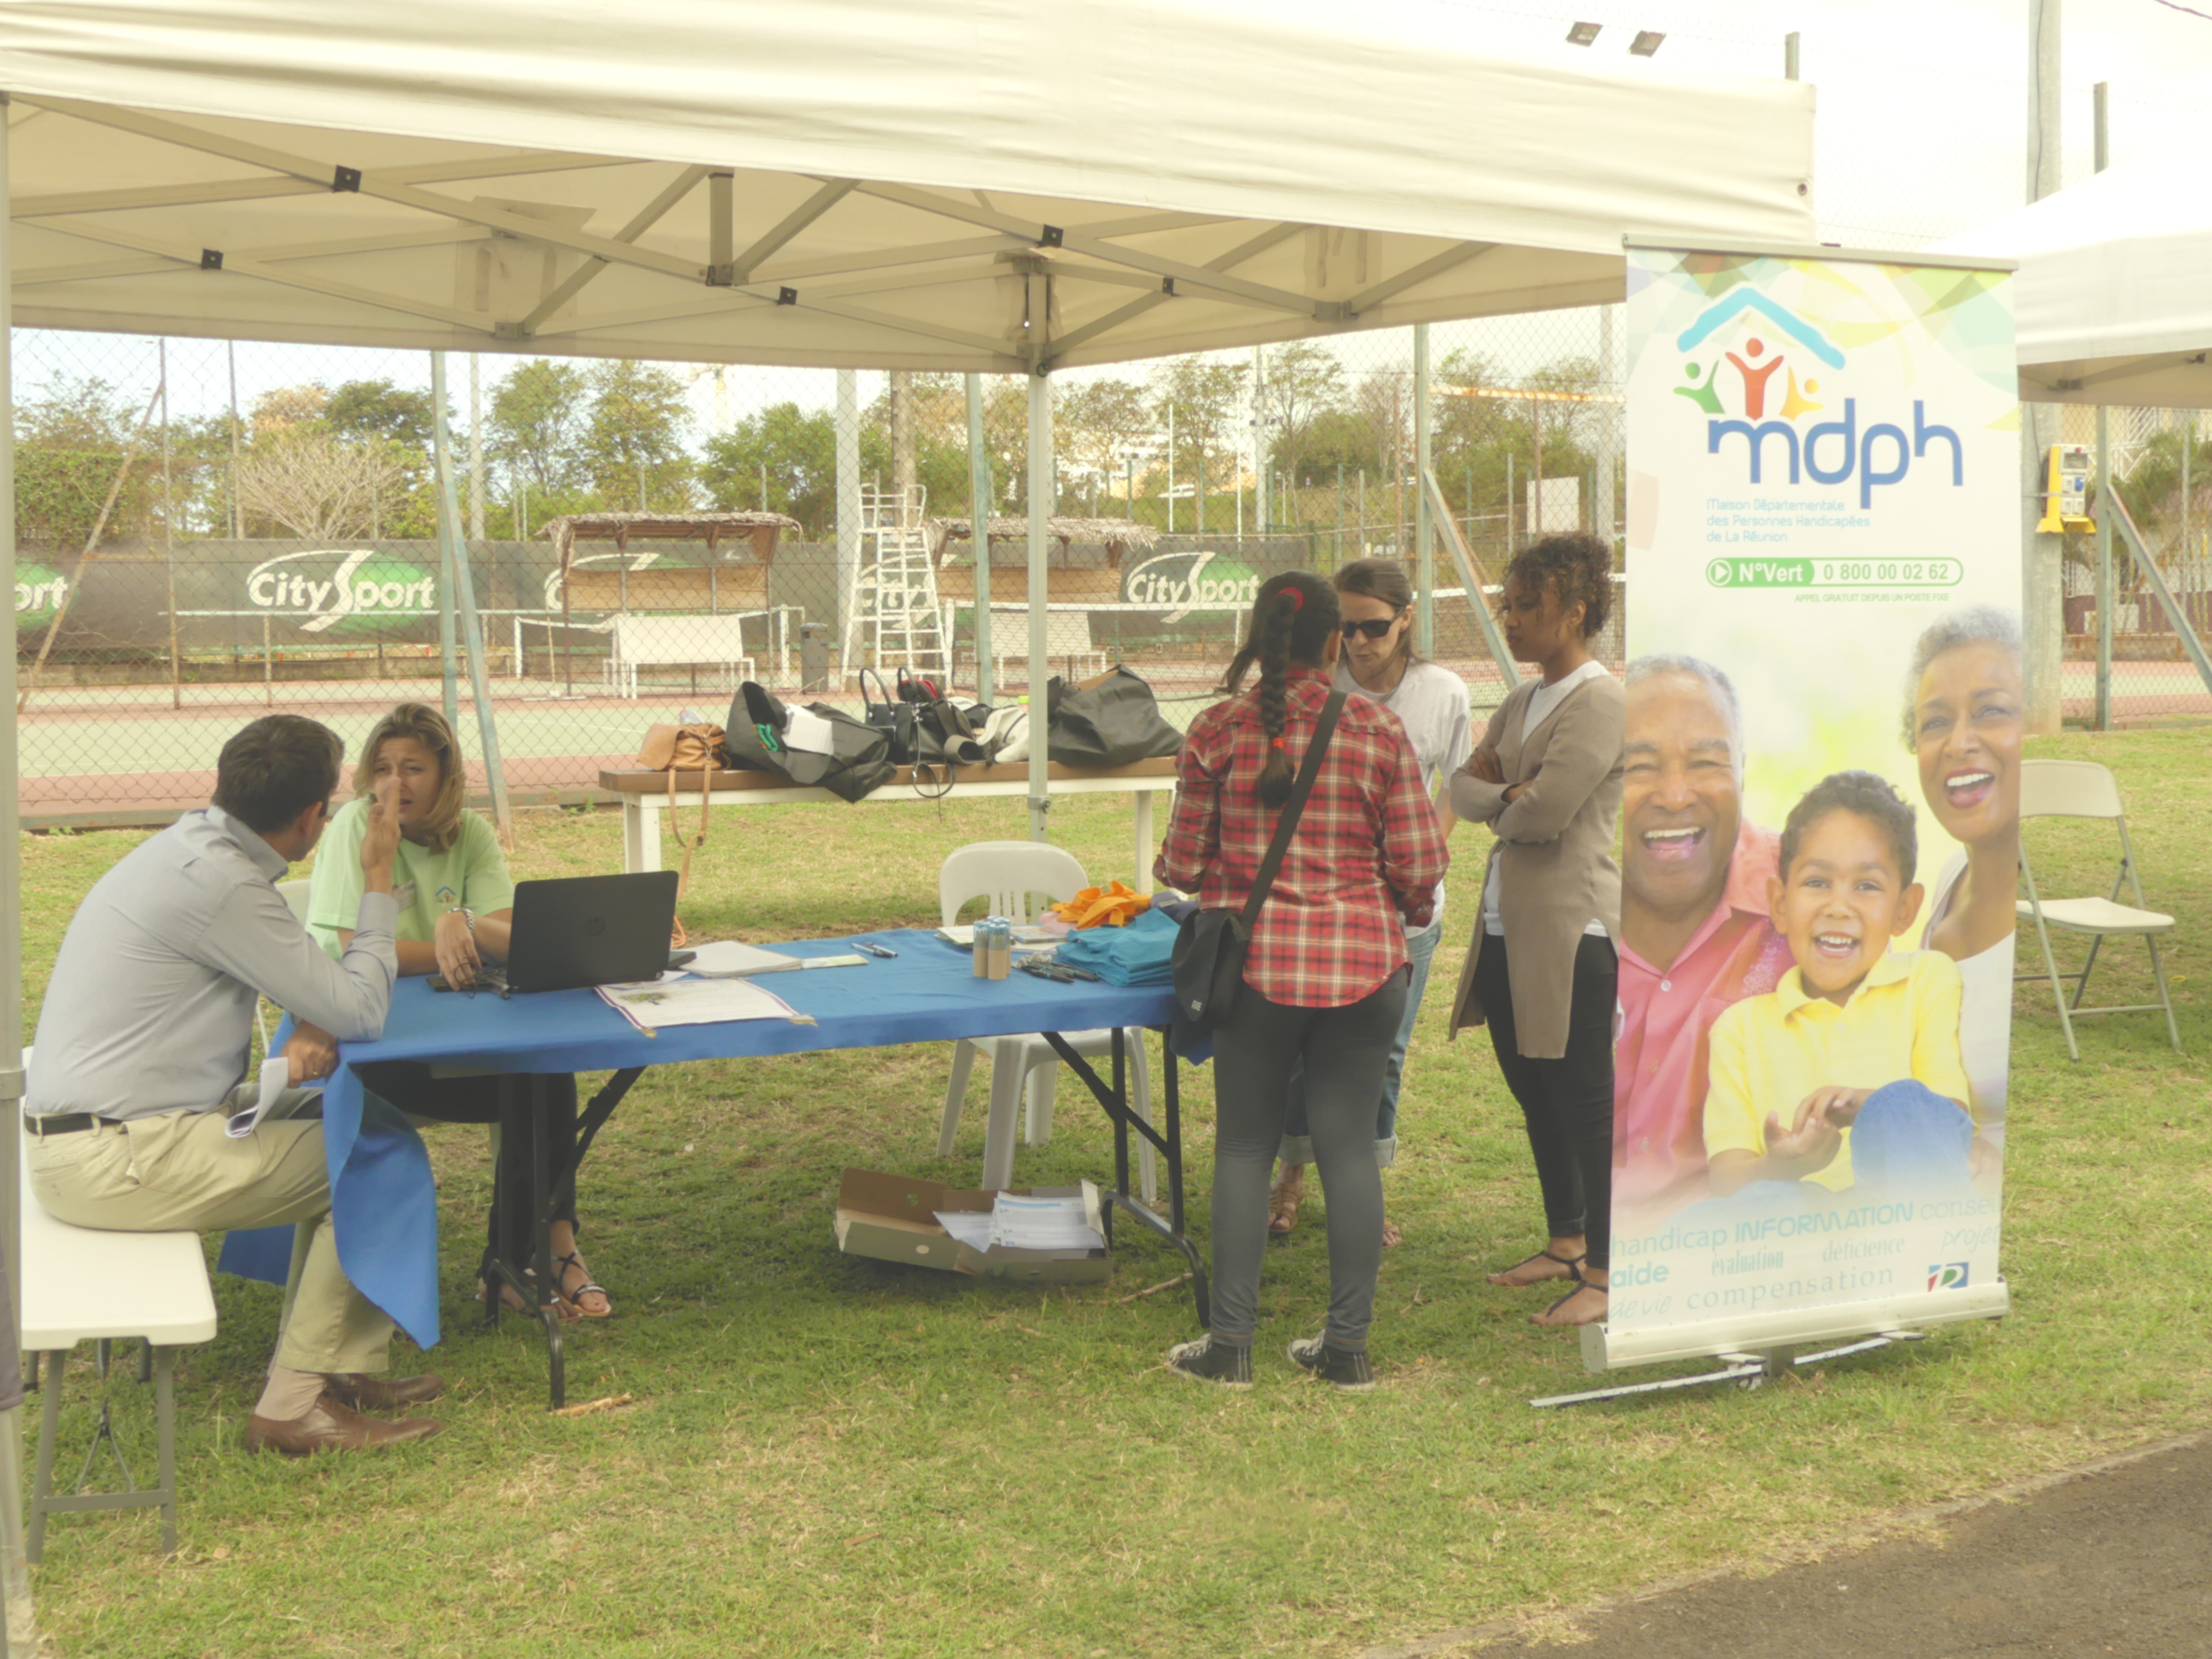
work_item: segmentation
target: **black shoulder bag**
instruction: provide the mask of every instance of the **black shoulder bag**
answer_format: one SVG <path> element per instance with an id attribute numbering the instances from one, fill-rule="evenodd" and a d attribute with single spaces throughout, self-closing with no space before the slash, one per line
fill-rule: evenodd
<path id="1" fill-rule="evenodd" d="M 1324 754 L 1346 699 L 1346 692 L 1334 691 L 1321 711 L 1316 730 L 1248 898 L 1241 910 L 1199 909 L 1182 921 L 1171 957 L 1172 983 L 1176 1000 L 1178 1025 L 1202 1032 L 1218 1029 L 1233 1012 L 1254 927 L 1273 884 L 1315 782 Z"/>

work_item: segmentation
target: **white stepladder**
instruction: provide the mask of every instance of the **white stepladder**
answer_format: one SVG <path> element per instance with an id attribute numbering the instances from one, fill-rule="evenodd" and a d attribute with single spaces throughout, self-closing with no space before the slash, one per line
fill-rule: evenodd
<path id="1" fill-rule="evenodd" d="M 866 490 L 861 495 L 861 559 L 845 598 L 840 659 L 841 683 L 863 667 L 890 669 L 902 666 L 936 678 L 940 689 L 950 686 L 952 662 L 950 617 L 940 597 L 925 514 L 927 487 L 916 485 L 903 492 Z"/>

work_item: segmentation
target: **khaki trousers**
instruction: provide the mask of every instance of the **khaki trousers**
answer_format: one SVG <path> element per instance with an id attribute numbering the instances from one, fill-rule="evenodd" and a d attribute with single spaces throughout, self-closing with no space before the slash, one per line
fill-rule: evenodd
<path id="1" fill-rule="evenodd" d="M 166 1113 L 64 1135 L 23 1137 L 35 1195 L 50 1213 L 74 1225 L 120 1231 L 221 1231 L 297 1223 L 276 1358 L 280 1364 L 320 1373 L 383 1372 L 392 1322 L 351 1286 L 340 1265 L 331 1221 L 322 1123 L 319 1121 L 265 1121 L 252 1135 L 234 1139 L 226 1133 L 226 1114 L 219 1111 Z"/>

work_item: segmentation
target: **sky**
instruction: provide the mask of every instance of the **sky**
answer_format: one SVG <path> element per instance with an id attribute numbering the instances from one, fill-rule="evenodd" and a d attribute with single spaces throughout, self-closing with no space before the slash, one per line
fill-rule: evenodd
<path id="1" fill-rule="evenodd" d="M 1817 87 L 1815 204 L 1821 240 L 1855 248 L 1913 248 L 2000 216 L 2024 201 L 2030 0 L 1521 0 L 1520 4 L 1434 0 L 1439 16 L 1463 21 L 1467 45 L 1508 57 L 1620 63 L 1637 29 L 1659 29 L 1666 37 L 1648 70 L 1654 74 L 1780 76 L 1786 33 L 1800 33 L 1802 77 Z M 2108 82 L 2112 161 L 2202 158 L 2212 135 L 2205 94 L 2212 70 L 2212 0 L 2196 12 L 2159 0 L 2065 0 L 2062 27 L 2061 167 L 2069 184 L 2091 173 L 2093 85 Z M 1525 374 L 1555 358 L 1595 350 L 1595 316 L 1585 311 L 1436 327 L 1432 347 L 1439 357 L 1458 345 L 1486 352 L 1511 374 Z M 240 406 L 269 386 L 381 377 L 421 385 L 428 378 L 423 355 L 247 345 L 237 350 Z M 112 336 L 18 335 L 18 397 L 33 396 L 50 375 L 97 374 L 123 386 L 154 385 L 154 343 Z M 731 421 L 775 402 L 830 403 L 835 378 L 827 371 L 732 368 L 719 409 Z M 171 342 L 173 398 L 178 415 L 220 410 L 228 397 L 228 360 L 220 342 Z M 1403 330 L 1383 336 L 1346 336 L 1334 346 L 1354 374 L 1401 362 L 1409 352 Z M 691 379 L 696 438 L 716 429 L 714 375 L 708 370 Z M 1565 43 L 1569 22 L 1600 23 L 1598 42 L 1586 50 Z M 454 399 L 466 418 L 466 364 L 454 359 Z M 509 359 L 486 358 L 485 384 L 508 370 Z M 874 396 L 881 377 L 862 374 L 862 403 Z M 1095 371 L 1142 378 L 1145 364 Z"/>

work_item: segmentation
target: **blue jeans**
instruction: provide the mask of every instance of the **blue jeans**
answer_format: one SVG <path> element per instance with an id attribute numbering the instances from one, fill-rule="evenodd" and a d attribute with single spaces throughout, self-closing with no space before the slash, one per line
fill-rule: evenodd
<path id="1" fill-rule="evenodd" d="M 1395 1125 L 1403 1064 L 1419 1011 L 1432 960 L 1441 937 L 1441 918 L 1420 932 L 1405 937 L 1411 972 L 1407 986 L 1405 1010 L 1384 1069 L 1376 1118 L 1376 1157 L 1378 1167 L 1394 1164 L 1396 1147 Z M 1303 1061 L 1293 1064 L 1287 1086 L 1287 1115 L 1278 1156 L 1285 1164 L 1302 1164 L 1314 1161 L 1312 1141 L 1309 1133 Z"/>

